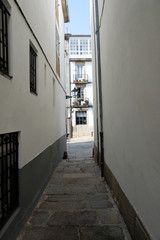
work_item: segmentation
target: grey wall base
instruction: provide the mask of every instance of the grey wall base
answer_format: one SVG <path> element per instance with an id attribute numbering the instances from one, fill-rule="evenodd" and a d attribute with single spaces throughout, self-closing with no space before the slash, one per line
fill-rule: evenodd
<path id="1" fill-rule="evenodd" d="M 123 217 L 129 231 L 133 240 L 151 240 L 151 238 L 148 233 L 133 207 L 129 201 L 127 197 L 121 188 L 116 178 L 106 163 L 104 163 L 104 177 L 112 193 L 112 195 Z M 95 156 L 94 158 L 97 163 L 97 161 L 98 150 L 95 144 L 94 146 L 94 150 Z M 99 154 L 99 159 L 100 157 L 100 152 Z"/>
<path id="2" fill-rule="evenodd" d="M 66 151 L 66 136 L 63 136 L 50 146 L 34 159 L 29 163 L 19 170 L 19 207 L 12 216 L 0 232 L 0 240 L 14 240 L 28 218 L 35 205 L 39 199 L 47 183 L 55 168 L 63 158 L 64 151 Z"/>

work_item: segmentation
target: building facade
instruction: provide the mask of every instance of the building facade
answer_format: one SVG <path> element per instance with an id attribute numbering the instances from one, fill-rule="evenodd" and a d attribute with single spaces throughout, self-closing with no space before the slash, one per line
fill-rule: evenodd
<path id="1" fill-rule="evenodd" d="M 68 63 L 69 68 L 68 89 L 68 93 L 70 93 L 70 100 L 68 100 L 68 131 L 71 137 L 88 136 L 93 136 L 93 92 L 92 69 L 92 60 L 91 39 L 91 35 L 74 35 L 66 34 L 66 40 L 68 43 L 69 65 Z"/>
<path id="2" fill-rule="evenodd" d="M 153 239 L 155 240 L 160 239 L 160 230 L 159 226 L 160 218 L 160 160 L 160 102 L 159 98 L 160 94 L 160 83 L 159 79 L 160 73 L 160 46 L 159 42 L 160 36 L 160 2 L 151 0 L 131 1 L 133 0 L 120 0 L 104 1 L 92 0 L 92 31 L 94 51 L 93 53 L 94 85 L 95 107 L 95 152 L 99 159 L 101 165 L 102 173 L 106 179 L 112 191 L 114 197 L 124 218 L 133 239 Z"/>
<path id="3" fill-rule="evenodd" d="M 19 0 L 0 0 L 0 239 L 15 239 L 17 234 L 37 200 L 54 168 L 63 157 L 65 149 L 66 136 L 65 121 L 65 87 L 64 70 L 65 66 L 64 57 L 64 22 L 69 21 L 68 12 L 67 0 L 44 0 L 29 0 L 25 1 Z"/>

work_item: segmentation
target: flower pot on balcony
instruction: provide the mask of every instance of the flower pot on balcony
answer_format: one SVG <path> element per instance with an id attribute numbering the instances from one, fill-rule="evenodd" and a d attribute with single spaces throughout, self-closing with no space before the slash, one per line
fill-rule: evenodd
<path id="1" fill-rule="evenodd" d="M 76 102 L 73 102 L 73 106 L 76 107 L 78 106 L 78 102 L 74 101 Z"/>
<path id="2" fill-rule="evenodd" d="M 89 101 L 88 100 L 85 100 L 85 103 L 88 107 Z"/>

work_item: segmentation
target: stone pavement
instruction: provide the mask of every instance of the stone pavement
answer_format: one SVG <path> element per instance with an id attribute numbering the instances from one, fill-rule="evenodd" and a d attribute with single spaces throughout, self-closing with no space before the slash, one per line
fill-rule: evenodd
<path id="1" fill-rule="evenodd" d="M 82 138 L 80 139 L 73 139 L 68 142 L 68 152 L 69 158 L 61 162 L 54 172 L 46 189 L 27 223 L 17 239 L 18 240 L 96 240 L 129 240 L 131 239 L 128 233 L 125 225 L 115 204 L 112 199 L 104 179 L 100 178 L 100 172 L 99 168 L 95 163 L 92 157 L 92 153 L 93 145 L 92 138 Z"/>

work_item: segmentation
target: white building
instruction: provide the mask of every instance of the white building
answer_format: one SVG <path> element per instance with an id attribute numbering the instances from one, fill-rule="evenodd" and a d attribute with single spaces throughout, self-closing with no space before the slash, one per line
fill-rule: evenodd
<path id="1" fill-rule="evenodd" d="M 73 117 L 70 118 L 70 128 L 72 128 L 70 135 L 75 137 L 78 136 L 93 136 L 93 92 L 92 69 L 92 62 L 91 39 L 91 35 L 72 35 L 68 34 L 69 48 L 69 65 L 70 85 L 69 87 L 70 91 L 70 95 L 72 95 L 71 105 L 71 109 L 69 105 L 68 111 L 68 115 Z M 70 111 L 71 110 L 71 114 Z"/>
<path id="2" fill-rule="evenodd" d="M 65 118 L 64 49 L 64 22 L 68 22 L 68 11 L 67 0 L 37 0 L 29 0 L 25 1 L 19 0 L 0 0 L 0 239 L 14 239 L 24 222 L 25 217 L 29 214 L 45 185 L 54 168 L 63 157 L 66 141 Z"/>
<path id="3" fill-rule="evenodd" d="M 95 151 L 99 157 L 101 164 L 102 171 L 112 191 L 112 193 L 118 205 L 132 236 L 136 240 L 146 240 L 151 239 L 156 240 L 160 239 L 160 132 L 160 1 L 148 0 L 118 0 L 106 1 L 92 0 L 92 32 L 94 49 L 93 55 L 95 110 Z M 103 145 L 104 147 L 104 156 L 103 153 Z"/>

